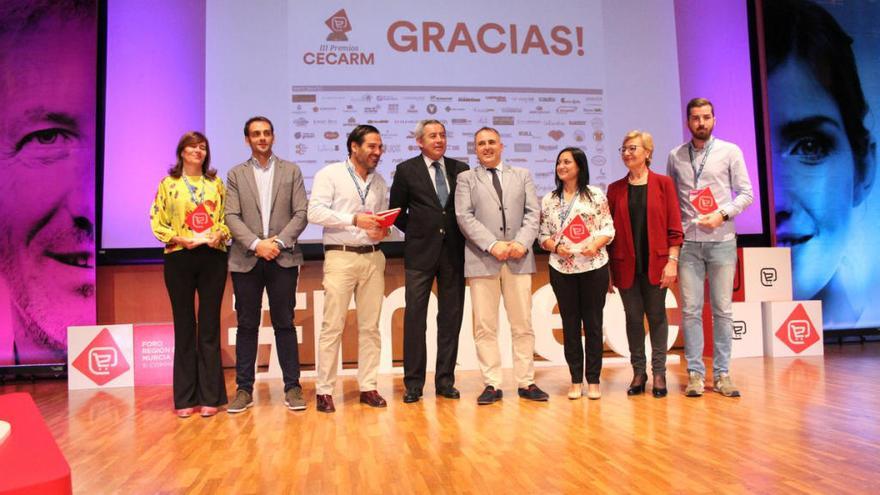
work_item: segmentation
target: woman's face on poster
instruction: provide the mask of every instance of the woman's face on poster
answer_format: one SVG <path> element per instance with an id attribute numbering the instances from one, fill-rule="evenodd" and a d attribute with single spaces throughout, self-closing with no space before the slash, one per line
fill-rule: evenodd
<path id="1" fill-rule="evenodd" d="M 778 246 L 791 246 L 795 299 L 811 299 L 832 279 L 847 248 L 850 233 L 852 212 L 856 204 L 856 191 L 859 187 L 856 160 L 846 133 L 840 110 L 835 101 L 816 79 L 808 65 L 799 59 L 789 58 L 771 73 L 768 80 L 773 180 Z"/>

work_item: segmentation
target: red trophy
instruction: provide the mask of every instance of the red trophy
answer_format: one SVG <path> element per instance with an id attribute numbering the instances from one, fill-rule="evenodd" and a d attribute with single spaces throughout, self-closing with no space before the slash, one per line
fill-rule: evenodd
<path id="1" fill-rule="evenodd" d="M 198 244 L 208 242 L 211 227 L 214 225 L 210 215 L 206 209 L 204 203 L 198 205 L 198 207 L 187 215 L 185 222 L 194 233 L 193 241 Z"/>
<path id="2" fill-rule="evenodd" d="M 385 228 L 391 227 L 399 214 L 402 208 L 395 208 L 393 209 L 387 210 L 376 213 L 376 216 L 380 217 L 380 227 Z"/>
<path id="3" fill-rule="evenodd" d="M 709 187 L 707 187 L 699 190 L 691 191 L 691 203 L 700 214 L 708 214 L 717 210 L 718 206 L 714 197 Z"/>
<path id="4" fill-rule="evenodd" d="M 581 216 L 577 214 L 574 218 L 566 227 L 562 232 L 562 236 L 570 240 L 575 245 L 580 243 L 589 238 L 590 232 Z"/>

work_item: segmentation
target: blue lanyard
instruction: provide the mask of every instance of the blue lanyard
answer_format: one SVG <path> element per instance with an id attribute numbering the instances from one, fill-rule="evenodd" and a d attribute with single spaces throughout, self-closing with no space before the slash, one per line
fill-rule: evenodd
<path id="1" fill-rule="evenodd" d="M 366 199 L 369 193 L 372 182 L 367 183 L 366 189 L 362 189 L 356 177 L 354 172 L 353 167 L 347 164 L 346 167 L 353 181 L 355 186 L 363 207 L 366 208 Z"/>
<path id="2" fill-rule="evenodd" d="M 196 187 L 190 183 L 185 174 L 180 175 L 183 179 L 183 180 L 189 191 L 192 200 L 194 204 L 198 206 L 204 202 L 205 192 L 206 188 L 204 182 L 205 178 L 202 178 L 203 186 L 200 192 L 200 195 L 197 199 L 196 194 Z"/>
<path id="3" fill-rule="evenodd" d="M 563 226 L 566 219 L 570 213 L 577 200 L 579 194 L 577 192 L 571 202 L 567 208 L 565 206 L 564 196 L 564 192 L 561 192 L 559 197 L 560 207 L 560 222 L 559 227 L 561 230 Z"/>
<path id="4" fill-rule="evenodd" d="M 714 137 L 708 143 L 706 147 L 705 153 L 702 159 L 698 171 L 694 163 L 695 158 L 694 153 L 693 143 L 692 142 L 688 144 L 688 149 L 690 161 L 692 168 L 694 172 L 694 184 L 693 188 L 697 189 L 698 185 L 698 181 L 703 171 L 705 165 L 713 144 L 714 144 Z"/>

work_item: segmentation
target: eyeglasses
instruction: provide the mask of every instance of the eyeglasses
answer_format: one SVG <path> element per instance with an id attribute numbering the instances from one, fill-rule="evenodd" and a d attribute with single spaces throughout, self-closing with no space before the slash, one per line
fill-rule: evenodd
<path id="1" fill-rule="evenodd" d="M 638 148 L 643 147 L 639 145 L 630 145 L 628 146 L 623 146 L 619 148 L 619 152 L 622 154 L 626 153 L 627 151 L 631 153 L 635 153 Z"/>

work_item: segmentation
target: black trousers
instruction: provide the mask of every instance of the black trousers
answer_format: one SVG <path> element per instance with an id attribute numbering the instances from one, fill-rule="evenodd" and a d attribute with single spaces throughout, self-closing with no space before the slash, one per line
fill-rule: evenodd
<path id="1" fill-rule="evenodd" d="M 549 266 L 551 286 L 556 296 L 563 325 L 564 354 L 568 365 L 573 383 L 582 383 L 585 375 L 588 383 L 599 384 L 602 364 L 603 344 L 602 338 L 603 314 L 609 279 L 608 267 L 606 266 L 582 273 L 564 274 Z M 586 370 L 585 370 L 584 347 L 581 342 L 582 328 L 585 329 L 586 343 Z"/>
<path id="2" fill-rule="evenodd" d="M 299 386 L 300 370 L 297 336 L 293 324 L 296 290 L 299 270 L 296 266 L 288 268 L 279 266 L 276 262 L 258 259 L 254 268 L 247 273 L 232 272 L 232 277 L 238 325 L 236 340 L 236 381 L 238 389 L 252 393 L 255 379 L 255 369 L 258 346 L 258 333 L 262 318 L 262 296 L 265 289 L 268 295 L 270 317 L 275 334 L 275 346 L 282 372 L 285 392 L 294 387 Z"/>
<path id="3" fill-rule="evenodd" d="M 436 270 L 429 271 L 406 269 L 405 274 L 404 347 L 404 383 L 406 388 L 422 390 L 426 377 L 427 353 L 426 344 L 427 312 L 429 299 L 434 279 L 436 278 L 438 289 L 437 336 L 437 348 L 435 378 L 435 389 L 451 388 L 455 383 L 454 370 L 456 364 L 460 330 L 463 316 L 465 277 L 462 264 L 453 262 L 446 244 L 444 244 Z"/>
<path id="4" fill-rule="evenodd" d="M 632 286 L 627 289 L 620 289 L 621 296 L 625 312 L 627 336 L 634 374 L 644 374 L 646 370 L 645 341 L 644 320 L 647 316 L 652 350 L 652 374 L 665 374 L 666 355 L 668 335 L 668 323 L 666 315 L 665 301 L 667 289 L 651 284 L 647 274 L 636 274 Z"/>
<path id="5" fill-rule="evenodd" d="M 228 403 L 220 354 L 220 311 L 227 273 L 227 253 L 203 245 L 192 250 L 182 250 L 165 255 L 164 277 L 172 308 L 175 342 L 173 372 L 173 392 L 175 409 L 180 409 L 197 406 L 208 406 L 217 407 Z M 198 319 L 196 319 L 195 294 L 199 297 Z"/>

